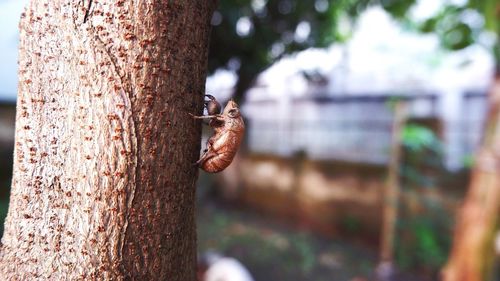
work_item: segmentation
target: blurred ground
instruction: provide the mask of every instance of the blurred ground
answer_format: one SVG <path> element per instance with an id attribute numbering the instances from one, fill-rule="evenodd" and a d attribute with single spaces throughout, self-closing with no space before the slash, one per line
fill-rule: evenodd
<path id="1" fill-rule="evenodd" d="M 276 280 L 299 281 L 311 280 L 324 281 L 373 280 L 373 270 L 376 265 L 377 259 L 376 249 L 370 248 L 363 245 L 340 239 L 327 239 L 307 231 L 299 230 L 277 220 L 251 210 L 226 205 L 213 199 L 199 201 L 197 207 L 198 247 L 200 253 L 210 250 L 215 250 L 241 261 L 249 270 L 256 281 L 272 281 Z M 430 280 L 419 277 L 415 274 L 404 273 L 399 275 L 397 280 L 405 281 Z"/>
<path id="2" fill-rule="evenodd" d="M 276 280 L 318 280 L 349 280 L 356 276 L 369 276 L 376 260 L 376 255 L 375 251 L 349 244 L 344 241 L 322 239 L 307 231 L 296 231 L 258 214 L 247 211 L 247 212 L 228 207 L 223 208 L 213 203 L 206 203 L 198 205 L 198 247 L 201 252 L 211 249 L 215 249 L 239 260 L 249 269 L 255 279 L 259 281 Z"/>

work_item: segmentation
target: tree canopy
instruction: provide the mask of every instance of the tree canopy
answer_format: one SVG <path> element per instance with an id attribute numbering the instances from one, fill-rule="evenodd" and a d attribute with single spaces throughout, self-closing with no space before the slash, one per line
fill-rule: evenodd
<path id="1" fill-rule="evenodd" d="M 491 31 L 498 37 L 500 25 L 500 3 L 496 0 L 470 0 L 469 2 L 462 5 L 451 2 L 444 5 L 436 15 L 419 24 L 419 30 L 425 32 L 433 32 L 439 35 L 442 45 L 447 48 L 454 50 L 462 49 L 476 42 L 480 42 L 482 33 L 485 30 Z"/>
<path id="2" fill-rule="evenodd" d="M 379 4 L 391 15 L 413 30 L 423 32 L 432 32 L 438 34 L 443 47 L 453 50 L 462 49 L 479 40 L 483 30 L 488 29 L 498 36 L 500 7 L 496 0 L 446 1 L 436 13 L 423 21 L 416 22 L 407 16 L 417 0 L 381 0 L 377 1 L 361 0 L 316 0 L 312 1 L 290 0 L 220 0 L 218 9 L 212 17 L 213 28 L 210 49 L 209 69 L 212 72 L 219 68 L 225 68 L 235 71 L 238 76 L 238 80 L 235 91 L 235 99 L 242 99 L 244 93 L 251 85 L 256 76 L 273 62 L 285 54 L 313 47 L 325 47 L 334 42 L 343 42 L 350 37 L 350 28 L 355 22 L 358 15 L 368 7 Z M 493 38 L 496 42 L 497 61 L 499 61 L 498 46 L 498 38 Z"/>

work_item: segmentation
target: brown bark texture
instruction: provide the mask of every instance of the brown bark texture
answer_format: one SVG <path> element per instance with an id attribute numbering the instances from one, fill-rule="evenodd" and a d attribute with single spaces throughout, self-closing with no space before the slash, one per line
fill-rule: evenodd
<path id="1" fill-rule="evenodd" d="M 490 110 L 485 128 L 483 144 L 477 156 L 468 192 L 465 199 L 464 204 L 459 214 L 455 231 L 452 251 L 447 264 L 443 271 L 443 281 L 480 281 L 487 280 L 491 277 L 492 263 L 494 259 L 494 237 L 499 224 L 500 214 L 500 77 L 497 76 L 490 93 Z"/>
<path id="2" fill-rule="evenodd" d="M 200 144 L 200 124 L 189 117 L 188 113 L 200 114 L 202 110 L 210 20 L 216 2 L 204 0 L 165 1 L 157 0 L 91 0 L 81 1 L 59 0 L 32 0 L 23 14 L 20 23 L 19 90 L 17 109 L 14 171 L 10 203 L 0 254 L 0 277 L 5 280 L 196 280 L 196 239 L 194 213 L 195 183 L 198 171 L 192 164 L 198 159 Z"/>

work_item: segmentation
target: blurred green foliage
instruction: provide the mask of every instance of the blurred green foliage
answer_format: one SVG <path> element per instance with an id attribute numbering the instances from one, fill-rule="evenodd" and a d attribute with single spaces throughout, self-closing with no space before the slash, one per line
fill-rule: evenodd
<path id="1" fill-rule="evenodd" d="M 450 223 L 446 219 L 446 215 L 443 215 L 443 209 L 436 205 L 421 214 L 408 216 L 398 221 L 398 227 L 399 235 L 397 235 L 396 248 L 396 259 L 400 268 L 405 269 L 414 269 L 437 273 L 442 267 L 446 261 L 451 247 L 451 240 Z"/>
<path id="2" fill-rule="evenodd" d="M 466 156 L 462 159 L 462 162 L 465 168 L 470 169 L 474 166 L 475 160 L 474 156 L 475 155 L 471 154 Z"/>
<path id="3" fill-rule="evenodd" d="M 363 228 L 362 221 L 357 217 L 353 215 L 346 215 L 346 216 L 340 218 L 340 225 L 343 230 L 348 234 L 354 234 L 362 230 Z"/>
<path id="4" fill-rule="evenodd" d="M 419 30 L 423 32 L 432 32 L 438 34 L 442 44 L 446 48 L 454 50 L 462 49 L 479 40 L 483 30 L 488 30 L 498 35 L 500 30 L 499 3 L 497 0 L 471 0 L 463 5 L 448 3 L 434 16 L 419 24 Z M 497 42 L 494 48 L 498 51 L 498 37 Z"/>
<path id="5" fill-rule="evenodd" d="M 420 125 L 414 124 L 407 124 L 403 129 L 403 135 L 402 137 L 403 141 L 403 145 L 409 150 L 413 152 L 420 152 L 426 149 L 437 152 L 440 151 L 441 146 L 439 140 L 431 129 Z"/>
<path id="6" fill-rule="evenodd" d="M 437 179 L 446 172 L 442 161 L 443 157 L 443 144 L 436 134 L 429 127 L 414 123 L 408 123 L 403 129 L 402 135 L 403 155 L 403 162 L 401 166 L 401 178 L 404 185 L 416 188 L 427 187 L 433 187 L 437 185 Z"/>
<path id="7" fill-rule="evenodd" d="M 430 128 L 420 124 L 409 122 L 404 128 L 402 133 L 403 153 L 400 176 L 403 189 L 400 210 L 400 216 L 397 224 L 396 247 L 396 259 L 400 267 L 404 269 L 413 268 L 436 274 L 446 261 L 451 246 L 452 228 L 450 220 L 451 212 L 445 208 L 444 203 L 440 197 L 429 191 L 439 187 L 439 180 L 445 172 L 442 162 L 443 151 L 441 142 L 438 137 Z"/>
<path id="8" fill-rule="evenodd" d="M 421 32 L 434 32 L 438 34 L 442 45 L 447 48 L 454 50 L 462 49 L 473 43 L 477 38 L 481 30 L 480 28 L 473 27 L 461 21 L 460 19 L 463 13 L 467 11 L 467 7 L 450 6 L 446 6 L 435 16 L 421 23 L 419 27 Z"/>
<path id="9" fill-rule="evenodd" d="M 323 239 L 311 233 L 307 232 L 288 229 L 274 222 L 270 222 L 250 212 L 243 212 L 230 209 L 211 208 L 201 202 L 198 213 L 198 248 L 202 253 L 208 250 L 216 250 L 228 256 L 236 258 L 248 268 L 256 280 L 280 280 L 297 281 L 307 280 L 326 281 L 335 276 L 335 280 L 350 280 L 355 277 L 366 277 L 370 275 L 376 260 L 375 254 L 370 250 L 355 246 L 350 243 L 328 239 Z"/>

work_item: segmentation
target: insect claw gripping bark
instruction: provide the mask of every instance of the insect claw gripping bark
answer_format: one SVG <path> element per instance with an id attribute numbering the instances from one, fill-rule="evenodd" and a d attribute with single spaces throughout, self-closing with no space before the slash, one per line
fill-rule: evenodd
<path id="1" fill-rule="evenodd" d="M 208 115 L 204 116 L 196 116 L 190 113 L 193 119 L 210 119 L 209 125 L 214 129 L 214 135 L 209 138 L 207 142 L 206 147 L 203 154 L 195 164 L 198 164 L 200 168 L 207 172 L 214 173 L 220 172 L 230 165 L 240 145 L 243 138 L 245 129 L 244 123 L 237 104 L 232 100 L 229 101 L 220 115 L 221 106 L 213 96 L 209 95 L 205 95 L 210 101 L 205 101 L 205 105 Z"/>
<path id="2" fill-rule="evenodd" d="M 210 99 L 204 103 L 207 110 L 207 112 L 209 115 L 213 115 L 220 114 L 221 110 L 221 106 L 219 102 L 216 100 L 214 96 L 207 94 L 205 94 L 205 97 L 207 97 Z"/>

